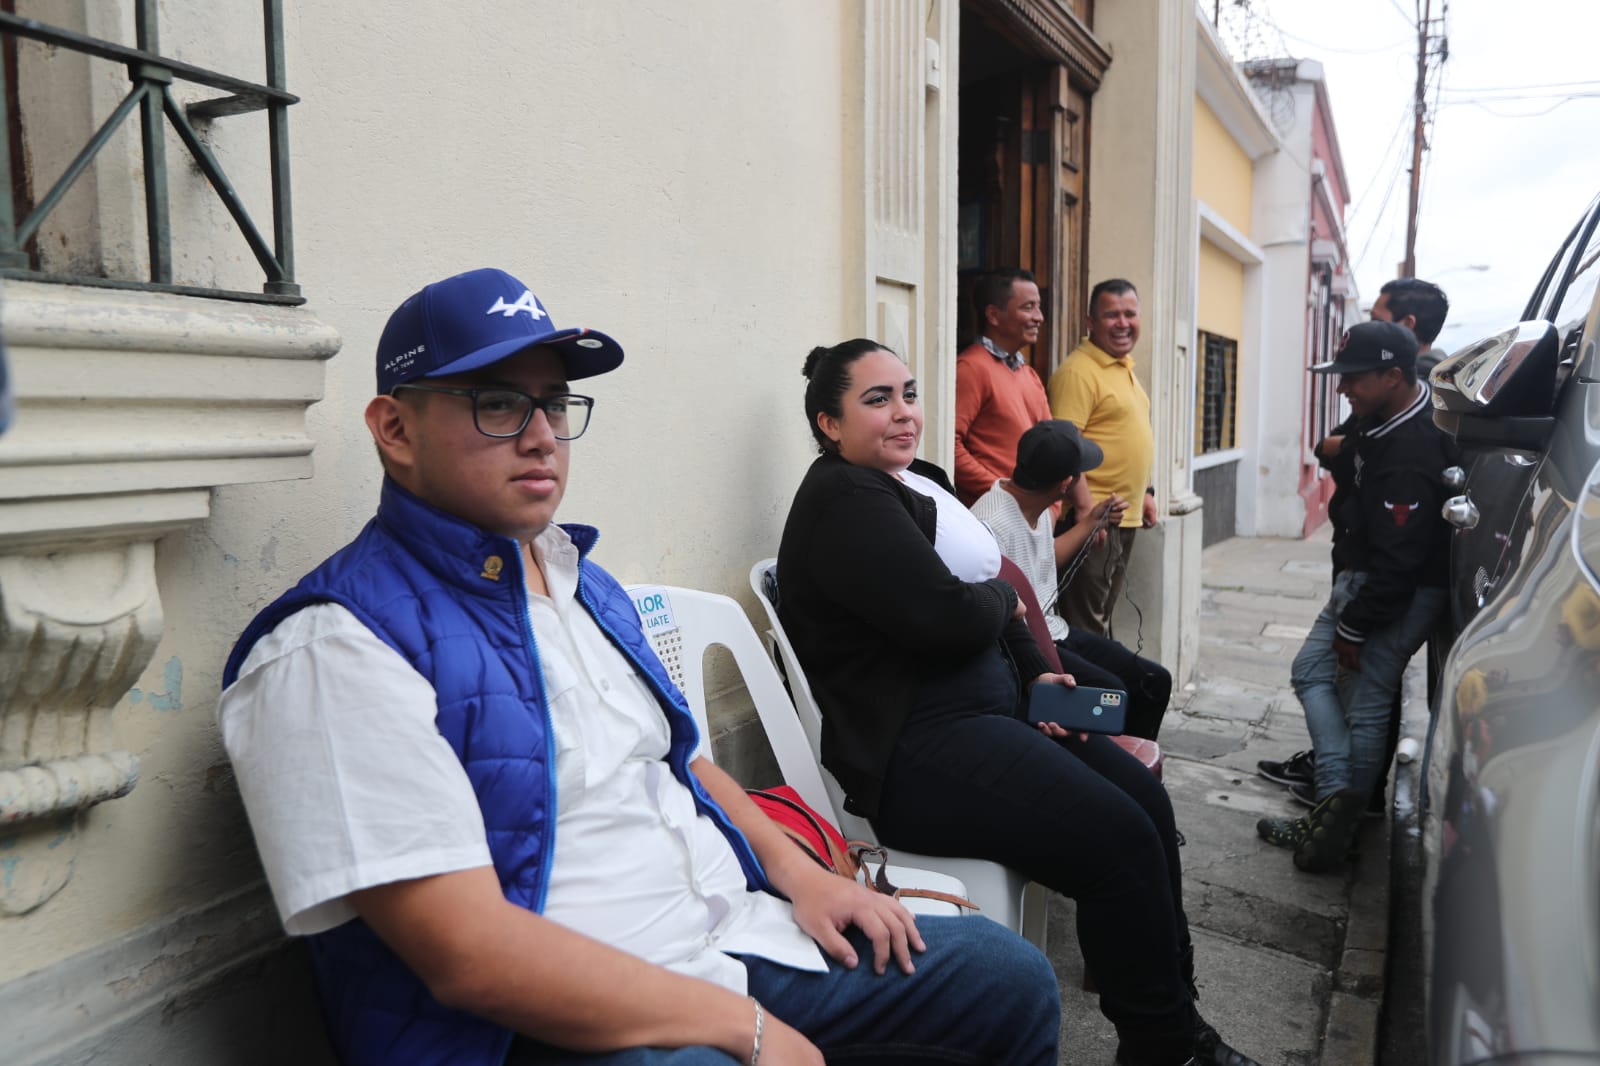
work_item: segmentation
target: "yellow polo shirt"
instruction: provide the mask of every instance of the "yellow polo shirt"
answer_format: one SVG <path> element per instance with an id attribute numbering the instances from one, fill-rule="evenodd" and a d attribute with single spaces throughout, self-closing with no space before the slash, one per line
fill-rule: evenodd
<path id="1" fill-rule="evenodd" d="M 1051 377 L 1048 388 L 1052 417 L 1073 421 L 1084 435 L 1100 446 L 1106 455 L 1103 464 L 1084 475 L 1096 503 L 1114 492 L 1130 502 L 1121 522 L 1122 528 L 1141 526 L 1143 495 L 1151 480 L 1154 451 L 1149 398 L 1135 376 L 1132 356 L 1118 359 L 1084 338 Z"/>

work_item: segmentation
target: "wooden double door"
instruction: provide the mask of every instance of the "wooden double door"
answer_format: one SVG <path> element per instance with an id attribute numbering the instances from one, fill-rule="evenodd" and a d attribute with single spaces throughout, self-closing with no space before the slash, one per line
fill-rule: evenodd
<path id="1" fill-rule="evenodd" d="M 979 323 L 971 306 L 972 284 L 982 271 L 1012 267 L 1030 270 L 1038 280 L 1047 319 L 1029 357 L 1045 380 L 1082 335 L 1087 294 L 1088 167 L 1091 98 L 1110 58 L 1089 30 L 1090 0 L 969 0 L 962 12 L 959 192 L 958 335 L 965 344 L 976 336 Z"/>

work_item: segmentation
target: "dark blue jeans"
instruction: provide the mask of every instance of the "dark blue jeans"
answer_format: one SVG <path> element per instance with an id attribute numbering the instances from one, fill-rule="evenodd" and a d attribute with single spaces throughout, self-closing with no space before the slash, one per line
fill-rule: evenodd
<path id="1" fill-rule="evenodd" d="M 831 1062 L 881 1063 L 890 1066 L 936 1064 L 994 1064 L 998 1066 L 1056 1066 L 1061 1012 L 1057 980 L 1047 960 L 1035 947 L 1003 927 L 980 917 L 921 917 L 917 920 L 928 950 L 915 957 L 916 973 L 907 976 L 892 965 L 882 976 L 873 973 L 871 943 L 855 929 L 849 935 L 862 961 L 853 972 L 830 960 L 827 973 L 799 971 L 753 956 L 742 957 L 749 974 L 749 992 L 772 1014 L 807 1035 Z M 727 1066 L 735 1060 L 715 1048 L 695 1047 L 670 1050 L 641 1048 L 590 1056 L 518 1041 L 509 1063 L 568 1064 L 587 1066 Z"/>

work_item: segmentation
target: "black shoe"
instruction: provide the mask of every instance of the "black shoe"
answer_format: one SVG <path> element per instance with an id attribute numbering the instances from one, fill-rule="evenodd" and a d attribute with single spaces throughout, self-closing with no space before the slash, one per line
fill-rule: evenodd
<path id="1" fill-rule="evenodd" d="M 1192 1056 L 1186 1066 L 1261 1066 L 1257 1061 L 1227 1045 L 1213 1027 L 1201 1020 L 1195 1039 Z"/>
<path id="2" fill-rule="evenodd" d="M 1269 780 L 1286 785 L 1304 784 L 1310 787 L 1314 782 L 1315 756 L 1313 751 L 1299 751 L 1283 761 L 1262 760 L 1257 763 L 1258 773 Z"/>
<path id="3" fill-rule="evenodd" d="M 1296 867 L 1305 872 L 1334 872 L 1341 869 L 1352 847 L 1367 800 L 1359 791 L 1346 789 L 1336 792 L 1317 805 L 1304 819 L 1309 831 L 1296 847 L 1294 861 Z"/>
<path id="4" fill-rule="evenodd" d="M 1291 800 L 1303 806 L 1310 808 L 1316 807 L 1318 802 L 1313 785 L 1309 783 L 1291 784 L 1287 790 Z"/>
<path id="5" fill-rule="evenodd" d="M 1291 818 L 1263 818 L 1257 822 L 1257 831 L 1259 836 L 1272 846 L 1290 849 L 1298 849 L 1311 832 L 1309 815 Z"/>

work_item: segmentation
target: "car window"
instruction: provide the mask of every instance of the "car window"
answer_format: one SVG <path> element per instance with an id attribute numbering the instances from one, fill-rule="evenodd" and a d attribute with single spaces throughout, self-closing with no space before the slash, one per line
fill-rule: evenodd
<path id="1" fill-rule="evenodd" d="M 1569 236 L 1543 280 L 1524 318 L 1556 322 L 1557 311 L 1563 307 L 1565 296 L 1569 288 L 1568 278 L 1575 273 L 1575 267 L 1588 260 L 1584 252 L 1593 250 L 1595 223 L 1600 214 L 1596 209 L 1600 202 L 1598 198 L 1589 208 Z"/>
<path id="2" fill-rule="evenodd" d="M 1565 349 L 1573 339 L 1569 334 L 1580 329 L 1588 315 L 1600 278 L 1600 235 L 1591 235 L 1591 239 L 1568 284 L 1559 306 L 1549 319 L 1557 328 Z"/>
<path id="3" fill-rule="evenodd" d="M 1563 241 L 1553 259 L 1546 268 L 1521 316 L 1522 321 L 1538 320 L 1543 317 L 1542 312 L 1565 270 L 1565 265 L 1573 254 L 1575 242 L 1588 220 L 1588 211 Z"/>

